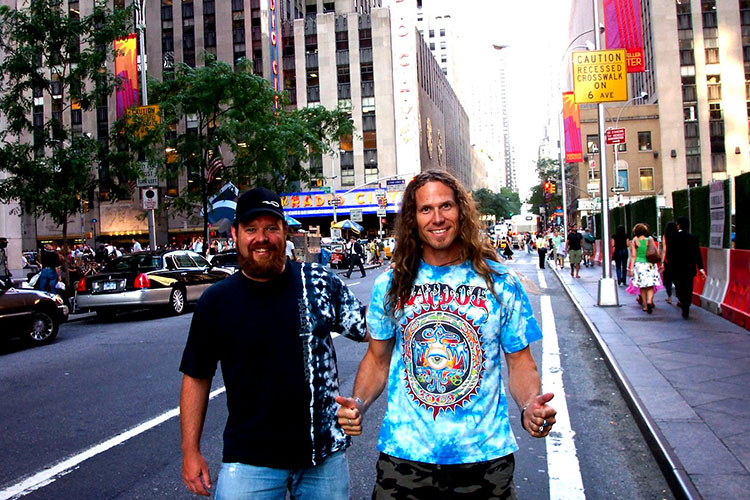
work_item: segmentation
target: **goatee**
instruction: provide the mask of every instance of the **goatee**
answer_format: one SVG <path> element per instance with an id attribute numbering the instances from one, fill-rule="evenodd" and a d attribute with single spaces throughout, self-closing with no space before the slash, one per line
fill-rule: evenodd
<path id="1" fill-rule="evenodd" d="M 282 273 L 286 262 L 285 248 L 271 248 L 271 258 L 261 261 L 257 261 L 253 256 L 253 250 L 251 247 L 246 258 L 239 250 L 237 256 L 240 267 L 247 277 L 261 279 L 269 279 Z M 268 244 L 263 246 L 269 246 Z"/>

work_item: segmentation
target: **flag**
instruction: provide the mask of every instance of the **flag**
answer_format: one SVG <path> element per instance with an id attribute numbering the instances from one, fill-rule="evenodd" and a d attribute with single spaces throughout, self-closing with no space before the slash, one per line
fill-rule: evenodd
<path id="1" fill-rule="evenodd" d="M 216 175 L 220 169 L 224 167 L 223 161 L 220 155 L 215 154 L 212 159 L 208 166 L 207 171 L 207 180 L 209 184 Z"/>
<path id="2" fill-rule="evenodd" d="M 640 0 L 604 0 L 603 6 L 604 12 L 606 45 L 606 49 L 626 49 L 627 73 L 645 72 L 645 66 L 642 31 L 641 5 Z"/>
<path id="3" fill-rule="evenodd" d="M 565 137 L 565 162 L 570 163 L 583 162 L 580 125 L 580 113 L 578 104 L 575 101 L 574 92 L 564 92 L 562 96 L 563 98 L 563 118 Z"/>
<path id="4" fill-rule="evenodd" d="M 123 38 L 114 41 L 114 48 L 116 52 L 115 63 L 115 74 L 120 80 L 116 90 L 116 113 L 117 119 L 120 119 L 128 108 L 139 104 L 138 78 L 137 61 L 137 35 L 134 33 Z"/>

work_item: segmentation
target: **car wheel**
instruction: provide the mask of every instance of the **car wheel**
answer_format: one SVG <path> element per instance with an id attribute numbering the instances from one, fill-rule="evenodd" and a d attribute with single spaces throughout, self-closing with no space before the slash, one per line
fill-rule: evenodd
<path id="1" fill-rule="evenodd" d="M 28 326 L 27 340 L 34 345 L 42 345 L 51 342 L 57 336 L 59 324 L 46 312 L 42 311 L 35 311 L 31 316 Z"/>
<path id="2" fill-rule="evenodd" d="M 172 290 L 170 295 L 169 304 L 170 312 L 176 315 L 179 315 L 183 313 L 185 309 L 185 296 L 183 290 L 178 288 Z"/>

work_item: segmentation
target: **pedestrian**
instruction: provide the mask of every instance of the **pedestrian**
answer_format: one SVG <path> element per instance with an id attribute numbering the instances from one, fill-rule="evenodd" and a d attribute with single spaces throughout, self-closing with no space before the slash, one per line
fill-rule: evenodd
<path id="1" fill-rule="evenodd" d="M 346 278 L 350 278 L 352 271 L 356 264 L 359 268 L 363 279 L 366 275 L 362 262 L 363 256 L 363 249 L 361 244 L 352 236 L 348 245 L 347 248 L 350 258 L 350 263 Z"/>
<path id="2" fill-rule="evenodd" d="M 12 274 L 9 268 L 7 250 L 8 240 L 4 237 L 0 237 L 0 279 L 4 282 L 8 282 L 11 280 Z"/>
<path id="3" fill-rule="evenodd" d="M 571 225 L 566 241 L 565 248 L 569 258 L 569 263 L 571 268 L 570 273 L 572 277 L 580 278 L 580 268 L 582 257 L 582 243 L 583 237 L 576 229 L 576 225 Z"/>
<path id="4" fill-rule="evenodd" d="M 539 269 L 545 269 L 545 264 L 547 249 L 546 245 L 546 241 L 542 233 L 538 231 L 537 235 L 536 244 L 539 260 Z"/>
<path id="5" fill-rule="evenodd" d="M 39 290 L 60 295 L 58 285 L 61 280 L 61 261 L 60 256 L 55 247 L 52 243 L 46 243 L 43 247 L 40 252 L 42 268 L 39 279 Z"/>
<path id="6" fill-rule="evenodd" d="M 532 237 L 530 232 L 527 232 L 525 236 L 526 246 L 527 253 L 530 254 L 532 253 Z"/>
<path id="7" fill-rule="evenodd" d="M 658 252 L 658 246 L 651 236 L 647 225 L 643 223 L 638 223 L 633 230 L 633 238 L 630 248 L 630 256 L 629 275 L 632 276 L 632 285 L 639 289 L 640 297 L 639 303 L 641 304 L 643 310 L 651 314 L 654 307 L 653 297 L 655 292 L 654 287 L 659 286 L 660 282 L 658 270 L 655 264 L 648 261 L 646 256 L 650 248 L 656 247 Z"/>
<path id="8" fill-rule="evenodd" d="M 667 251 L 666 260 L 669 264 L 671 280 L 675 288 L 675 294 L 682 311 L 682 318 L 689 319 L 689 310 L 692 300 L 694 278 L 697 269 L 704 281 L 706 277 L 697 237 L 689 233 L 689 218 L 681 215 L 677 220 L 678 232 L 670 235 L 667 239 Z"/>
<path id="9" fill-rule="evenodd" d="M 585 267 L 592 267 L 593 265 L 594 243 L 595 245 L 596 240 L 595 236 L 591 232 L 588 227 L 584 230 L 583 241 L 582 239 L 583 249 L 583 260 Z"/>
<path id="10" fill-rule="evenodd" d="M 676 222 L 670 220 L 665 227 L 664 234 L 662 238 L 662 245 L 660 269 L 662 274 L 662 280 L 667 295 L 666 302 L 672 305 L 672 294 L 673 290 L 672 273 L 673 272 L 671 266 L 666 258 L 668 245 L 667 239 L 679 231 Z"/>
<path id="11" fill-rule="evenodd" d="M 565 241 L 560 238 L 557 244 L 556 253 L 556 264 L 559 269 L 564 269 L 565 265 L 565 259 L 567 255 L 566 246 Z"/>
<path id="12" fill-rule="evenodd" d="M 626 283 L 630 240 L 623 225 L 619 225 L 614 235 L 611 239 L 612 259 L 615 263 L 615 268 L 619 286 L 620 285 L 625 286 Z"/>
<path id="13" fill-rule="evenodd" d="M 132 252 L 138 252 L 142 251 L 142 247 L 140 243 L 134 238 L 132 240 Z"/>
<path id="14" fill-rule="evenodd" d="M 507 260 L 512 260 L 513 258 L 512 244 L 511 243 L 510 237 L 506 236 L 504 240 L 504 244 L 503 255 Z"/>
<path id="15" fill-rule="evenodd" d="M 289 234 L 287 234 L 285 244 L 285 254 L 287 258 L 293 261 L 297 260 L 295 253 L 295 246 Z"/>
<path id="16" fill-rule="evenodd" d="M 348 499 L 348 471 L 345 450 L 351 442 L 337 422 L 335 397 L 338 392 L 336 357 L 330 332 L 334 330 L 356 341 L 366 340 L 364 308 L 339 278 L 324 266 L 287 260 L 285 249 L 285 236 L 288 229 L 278 194 L 263 188 L 254 188 L 239 197 L 231 231 L 236 243 L 241 271 L 215 284 L 205 291 L 196 306 L 180 368 L 184 375 L 180 399 L 180 419 L 182 435 L 183 479 L 190 492 L 207 496 L 212 485 L 208 464 L 201 452 L 200 443 L 213 375 L 220 362 L 227 395 L 228 418 L 224 432 L 224 450 L 215 495 L 218 499 L 260 498 L 284 500 L 288 489 L 292 499 Z"/>
<path id="17" fill-rule="evenodd" d="M 540 378 L 528 344 L 542 337 L 519 279 L 504 265 L 497 262 L 497 254 L 482 237 L 477 209 L 466 190 L 448 172 L 429 170 L 416 175 L 405 190 L 395 230 L 400 243 L 393 257 L 394 266 L 376 279 L 367 315 L 370 343 L 357 373 L 352 397 L 337 397 L 339 422 L 348 435 L 361 435 L 363 416 L 388 383 L 387 407 L 380 432 L 376 483 L 372 498 L 454 498 L 457 492 L 470 492 L 471 498 L 515 498 L 513 452 L 518 449 L 511 430 L 501 368 L 503 353 L 507 362 L 510 392 L 521 409 L 521 427 L 535 437 L 546 437 L 555 421 L 555 410 L 547 404 L 554 394 L 540 395 Z"/>
<path id="18" fill-rule="evenodd" d="M 564 238 L 558 233 L 557 229 L 554 229 L 551 233 L 548 241 L 548 245 L 550 256 L 550 260 L 551 258 L 553 267 L 557 261 L 557 250 L 559 247 L 561 242 L 564 242 Z"/>

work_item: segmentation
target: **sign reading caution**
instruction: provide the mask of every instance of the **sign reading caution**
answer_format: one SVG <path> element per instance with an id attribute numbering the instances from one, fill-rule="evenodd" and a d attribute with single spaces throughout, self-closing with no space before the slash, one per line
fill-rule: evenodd
<path id="1" fill-rule="evenodd" d="M 572 67 L 575 101 L 577 103 L 592 103 L 624 101 L 628 101 L 627 84 L 627 74 L 626 53 L 624 49 L 614 50 L 576 52 L 572 53 Z"/>

